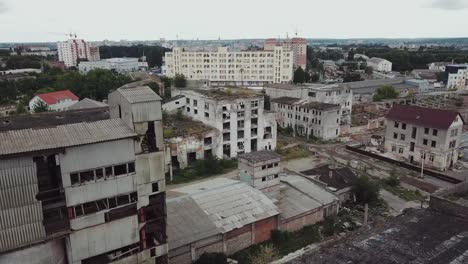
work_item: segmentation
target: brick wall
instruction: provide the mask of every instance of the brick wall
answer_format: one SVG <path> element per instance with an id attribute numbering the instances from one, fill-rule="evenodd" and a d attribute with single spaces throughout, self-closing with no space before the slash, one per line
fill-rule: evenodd
<path id="1" fill-rule="evenodd" d="M 226 240 L 227 251 L 226 253 L 227 255 L 231 255 L 238 251 L 239 251 L 252 245 L 252 233 L 253 232 L 250 231 L 243 233 Z"/>
<path id="2" fill-rule="evenodd" d="M 277 229 L 277 217 L 275 216 L 270 218 L 269 218 L 259 221 L 255 223 L 255 243 L 260 243 L 264 241 L 269 240 L 271 237 L 271 231 Z"/>
<path id="3" fill-rule="evenodd" d="M 222 253 L 223 251 L 223 242 L 221 241 L 210 244 L 196 249 L 196 258 L 200 257 L 203 253 Z"/>

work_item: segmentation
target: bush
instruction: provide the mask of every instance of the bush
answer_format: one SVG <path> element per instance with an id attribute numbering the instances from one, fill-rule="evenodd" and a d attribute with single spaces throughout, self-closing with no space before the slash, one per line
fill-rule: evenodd
<path id="1" fill-rule="evenodd" d="M 277 246 L 278 246 L 285 242 L 289 239 L 289 233 L 285 231 L 275 230 L 274 229 L 271 233 L 271 239 L 274 245 Z"/>
<path id="2" fill-rule="evenodd" d="M 375 202 L 378 201 L 379 197 L 380 186 L 375 182 L 372 181 L 369 177 L 364 175 L 360 177 L 353 188 L 353 190 L 356 196 L 357 202 L 362 204 Z"/>
<path id="3" fill-rule="evenodd" d="M 198 260 L 193 263 L 196 264 L 215 264 L 213 263 L 220 264 L 227 264 L 227 257 L 225 254 L 221 253 L 203 253 Z"/>
<path id="4" fill-rule="evenodd" d="M 269 244 L 265 245 L 262 245 L 258 253 L 254 255 L 250 256 L 250 263 L 253 264 L 264 264 L 269 263 L 279 258 L 279 256 L 278 252 L 274 247 L 273 245 L 267 245 Z M 212 263 L 216 263 L 218 262 L 214 262 Z"/>
<path id="5" fill-rule="evenodd" d="M 174 86 L 180 88 L 186 87 L 187 83 L 186 77 L 182 74 L 176 74 L 173 80 Z"/>
<path id="6" fill-rule="evenodd" d="M 399 177 L 395 176 L 397 175 L 393 175 L 388 178 L 384 179 L 384 183 L 389 186 L 394 187 L 398 186 L 400 185 L 400 181 Z"/>

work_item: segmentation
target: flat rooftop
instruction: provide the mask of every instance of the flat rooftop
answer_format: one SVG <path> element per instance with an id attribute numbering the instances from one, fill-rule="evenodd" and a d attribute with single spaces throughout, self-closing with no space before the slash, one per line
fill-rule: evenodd
<path id="1" fill-rule="evenodd" d="M 188 117 L 184 116 L 179 116 L 179 117 L 175 114 L 171 114 L 166 117 L 163 122 L 165 138 L 170 138 L 182 136 L 193 136 L 202 134 L 210 131 L 214 131 L 215 129 L 199 121 L 196 121 Z"/>
<path id="2" fill-rule="evenodd" d="M 218 88 L 214 89 L 213 88 L 209 89 L 187 89 L 184 91 L 191 91 L 202 95 L 209 98 L 216 100 L 231 100 L 245 98 L 258 98 L 263 97 L 263 94 L 253 90 L 245 88 Z M 183 90 L 181 90 L 183 95 Z"/>
<path id="3" fill-rule="evenodd" d="M 270 160 L 280 159 L 280 155 L 273 151 L 263 150 L 262 151 L 252 152 L 243 154 L 238 156 L 238 159 L 243 159 L 253 163 L 269 161 Z"/>
<path id="4" fill-rule="evenodd" d="M 418 210 L 414 209 L 409 209 L 402 215 L 389 220 L 381 226 L 368 230 L 362 229 L 346 238 L 323 247 L 317 251 L 309 252 L 298 258 L 286 263 L 291 264 L 301 264 L 312 263 L 316 264 L 335 263 L 340 264 L 353 263 L 375 263 L 386 264 L 409 263 L 427 264 L 468 263 L 468 221 L 449 215 L 443 214 L 427 209 Z"/>

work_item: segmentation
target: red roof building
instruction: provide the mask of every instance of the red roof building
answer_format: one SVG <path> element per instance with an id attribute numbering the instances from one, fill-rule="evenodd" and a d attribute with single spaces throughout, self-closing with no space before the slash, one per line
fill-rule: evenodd
<path id="1" fill-rule="evenodd" d="M 391 120 L 398 121 L 419 126 L 424 127 L 442 129 L 448 129 L 460 114 L 458 112 L 446 110 L 427 108 L 422 107 L 418 106 L 408 105 L 394 105 L 391 109 L 386 116 L 386 118 Z"/>
<path id="2" fill-rule="evenodd" d="M 29 103 L 29 106 L 32 112 L 34 108 L 38 101 L 42 101 L 48 105 L 50 110 L 59 111 L 67 110 L 71 106 L 79 101 L 79 97 L 74 94 L 69 90 L 65 90 L 59 91 L 49 93 L 39 94 L 34 97 Z"/>

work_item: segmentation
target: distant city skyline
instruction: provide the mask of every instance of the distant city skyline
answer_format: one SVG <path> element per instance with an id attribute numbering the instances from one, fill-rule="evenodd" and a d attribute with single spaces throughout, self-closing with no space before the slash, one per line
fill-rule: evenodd
<path id="1" fill-rule="evenodd" d="M 134 40 L 183 39 L 187 40 L 198 39 L 211 40 L 220 39 L 242 39 L 279 37 L 294 36 L 296 30 L 299 36 L 306 38 L 429 38 L 468 37 L 468 0 L 395 0 L 391 1 L 373 0 L 341 1 L 337 0 L 295 0 L 287 5 L 258 0 L 241 0 L 224 4 L 220 0 L 181 1 L 138 0 L 130 2 L 118 0 L 105 0 L 99 1 L 81 0 L 78 6 L 67 1 L 59 0 L 29 1 L 25 0 L 0 0 L 0 42 L 52 42 L 66 39 L 68 34 L 72 32 L 89 41 L 114 40 Z"/>

